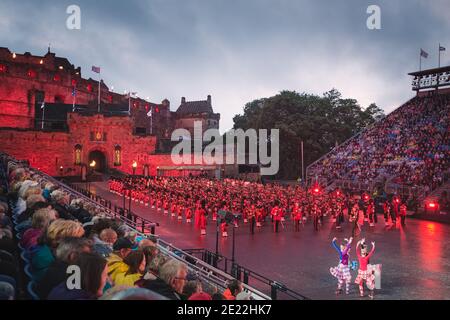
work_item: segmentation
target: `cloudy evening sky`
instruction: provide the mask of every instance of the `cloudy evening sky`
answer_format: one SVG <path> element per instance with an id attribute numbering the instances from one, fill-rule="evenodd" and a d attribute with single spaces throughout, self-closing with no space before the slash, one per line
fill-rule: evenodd
<path id="1" fill-rule="evenodd" d="M 81 66 L 83 77 L 96 77 L 90 70 L 91 65 L 101 65 L 103 79 L 118 92 L 130 89 L 156 103 L 168 98 L 171 102 L 171 109 L 176 110 L 183 95 L 189 100 L 201 100 L 212 94 L 214 111 L 222 113 L 221 131 L 231 128 L 233 115 L 241 112 L 245 103 L 257 98 L 271 96 L 284 89 L 319 94 L 336 87 L 346 97 L 356 98 L 364 108 L 374 101 L 388 113 L 413 95 L 407 73 L 418 69 L 420 47 L 431 55 L 423 63 L 423 69 L 437 66 L 438 42 L 448 49 L 442 56 L 442 65 L 450 65 L 450 0 L 397 0 L 381 1 L 349 0 L 345 1 L 303 0 L 162 0 L 94 1 L 0 0 L 0 45 L 18 53 L 28 51 L 37 55 L 45 54 L 49 42 L 57 56 L 67 57 L 75 66 Z M 81 30 L 67 30 L 66 25 L 66 7 L 75 3 L 81 7 Z M 381 7 L 381 30 L 368 30 L 366 26 L 367 8 L 371 3 Z"/>

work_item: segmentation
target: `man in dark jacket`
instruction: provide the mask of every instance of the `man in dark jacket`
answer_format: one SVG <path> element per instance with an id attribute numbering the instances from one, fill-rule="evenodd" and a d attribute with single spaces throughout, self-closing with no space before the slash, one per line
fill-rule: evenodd
<path id="1" fill-rule="evenodd" d="M 68 266 L 74 263 L 78 257 L 79 254 L 83 252 L 92 252 L 92 243 L 90 240 L 83 238 L 67 238 L 62 240 L 56 250 L 56 259 L 50 266 L 42 278 L 37 284 L 35 290 L 40 299 L 46 299 L 53 288 L 66 280 L 68 276 L 67 271 Z"/>
<path id="2" fill-rule="evenodd" d="M 136 284 L 140 287 L 150 290 L 159 294 L 166 297 L 171 300 L 181 300 L 184 287 L 187 281 L 187 277 L 188 271 L 186 264 L 183 263 L 176 260 L 172 259 L 163 264 L 160 269 L 159 273 L 159 277 L 154 280 L 141 280 Z"/>

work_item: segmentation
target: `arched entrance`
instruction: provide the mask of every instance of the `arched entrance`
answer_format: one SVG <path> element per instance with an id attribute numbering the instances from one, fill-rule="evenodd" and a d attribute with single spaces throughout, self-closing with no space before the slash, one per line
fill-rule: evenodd
<path id="1" fill-rule="evenodd" d="M 95 166 L 93 169 L 94 171 L 102 173 L 106 173 L 107 168 L 107 164 L 106 157 L 104 153 L 98 150 L 94 150 L 96 151 L 92 151 L 89 153 L 89 157 L 88 166 L 95 161 Z"/>

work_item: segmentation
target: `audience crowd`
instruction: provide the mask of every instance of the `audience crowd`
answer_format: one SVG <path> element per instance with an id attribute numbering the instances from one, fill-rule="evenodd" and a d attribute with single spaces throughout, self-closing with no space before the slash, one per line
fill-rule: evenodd
<path id="1" fill-rule="evenodd" d="M 444 177 L 448 170 L 450 154 L 450 125 L 449 121 L 450 95 L 441 95 L 443 94 L 414 98 L 368 129 L 332 151 L 321 160 L 311 166 L 308 173 L 310 177 L 324 178 L 330 182 L 335 179 L 342 179 L 367 182 L 372 181 L 378 178 L 390 179 L 395 183 L 408 186 L 424 186 L 427 190 L 431 190 L 443 183 Z"/>
<path id="2" fill-rule="evenodd" d="M 200 279 L 184 262 L 161 253 L 155 243 L 149 239 L 140 235 L 119 220 L 110 218 L 102 208 L 82 198 L 75 199 L 56 184 L 50 183 L 38 174 L 27 168 L 11 163 L 7 164 L 0 162 L 0 299 L 20 299 L 25 298 L 59 300 L 92 300 L 96 299 L 117 300 L 189 300 L 236 299 L 243 289 L 239 282 L 231 281 L 228 289 L 224 291 L 204 279 Z M 242 294 L 238 298 L 248 298 Z"/>

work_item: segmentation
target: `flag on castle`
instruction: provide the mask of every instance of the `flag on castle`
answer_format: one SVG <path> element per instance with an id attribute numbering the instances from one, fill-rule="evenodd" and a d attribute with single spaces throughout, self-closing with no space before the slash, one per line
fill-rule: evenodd
<path id="1" fill-rule="evenodd" d="M 100 67 L 92 66 L 92 71 L 96 73 L 100 73 L 101 70 Z"/>
<path id="2" fill-rule="evenodd" d="M 422 49 L 421 50 L 421 54 L 420 52 L 421 57 L 425 58 L 429 58 L 428 57 L 429 54 L 425 51 Z"/>
<path id="3" fill-rule="evenodd" d="M 446 48 L 442 46 L 439 46 L 439 50 L 440 52 L 445 51 L 446 51 Z"/>

